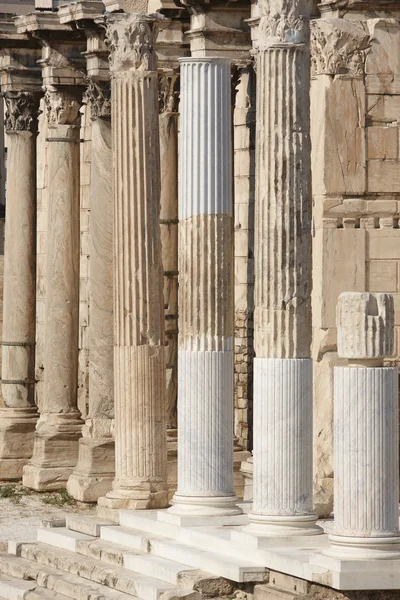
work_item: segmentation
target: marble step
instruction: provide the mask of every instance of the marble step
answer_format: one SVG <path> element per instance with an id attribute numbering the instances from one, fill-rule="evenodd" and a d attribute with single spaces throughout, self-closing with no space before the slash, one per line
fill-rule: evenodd
<path id="1" fill-rule="evenodd" d="M 88 542 L 93 541 L 98 538 L 89 535 L 71 530 L 66 527 L 54 527 L 46 528 L 40 527 L 37 531 L 37 541 L 46 544 L 74 552 L 76 551 L 76 546 L 78 541 L 86 541 Z"/>
<path id="2" fill-rule="evenodd" d="M 28 591 L 34 589 L 37 585 L 35 581 L 31 581 L 25 580 L 3 575 L 4 576 L 0 576 L 0 600 L 22 600 L 25 596 Z"/>
<path id="3" fill-rule="evenodd" d="M 8 555 L 4 553 L 0 553 L 0 570 L 3 576 L 8 575 L 14 578 L 36 581 L 38 586 L 50 591 L 66 596 L 70 600 L 131 600 L 136 597 L 129 594 L 120 592 L 101 585 L 90 582 L 82 578 L 48 566 L 40 565 L 36 562 L 19 557 Z M 6 596 L 6 600 L 15 600 L 11 597 Z"/>
<path id="4" fill-rule="evenodd" d="M 124 560 L 124 554 L 127 553 L 134 554 L 133 550 L 127 547 L 98 539 L 93 540 L 95 541 L 78 541 L 76 547 L 76 551 L 78 554 L 92 558 L 96 560 L 100 560 L 110 565 L 123 566 Z"/>
<path id="5" fill-rule="evenodd" d="M 153 578 L 162 580 L 174 585 L 179 585 L 180 581 L 184 577 L 186 584 L 192 576 L 192 585 L 199 577 L 199 571 L 190 566 L 155 556 L 149 555 L 124 553 L 124 566 L 125 568 Z"/>
<path id="6" fill-rule="evenodd" d="M 177 525 L 158 520 L 158 511 L 156 510 L 143 511 L 140 513 L 137 511 L 120 510 L 119 513 L 119 522 L 120 526 L 126 527 L 158 536 L 174 538 L 177 534 L 179 529 Z"/>
<path id="7" fill-rule="evenodd" d="M 95 537 L 99 537 L 101 527 L 106 526 L 114 526 L 116 523 L 94 516 L 89 516 L 69 515 L 66 519 L 66 527 L 70 530 L 87 535 Z"/>
<path id="8" fill-rule="evenodd" d="M 163 593 L 174 590 L 176 586 L 172 585 L 168 582 L 153 578 L 141 573 L 135 572 L 126 568 L 112 566 L 107 563 L 91 558 L 82 556 L 74 552 L 63 550 L 44 544 L 21 544 L 19 550 L 21 557 L 45 566 L 49 566 L 82 578 L 96 584 L 103 585 L 115 590 L 129 594 L 142 600 L 158 600 Z"/>
<path id="9" fill-rule="evenodd" d="M 122 544 L 132 549 L 144 552 L 197 569 L 204 571 L 239 582 L 263 582 L 265 578 L 266 568 L 250 562 L 246 559 L 228 556 L 197 548 L 170 539 L 150 535 L 143 532 L 119 526 L 101 528 L 101 540 Z"/>
<path id="10" fill-rule="evenodd" d="M 24 597 L 24 600 L 68 600 L 68 597 L 62 594 L 61 594 L 47 590 L 39 586 L 37 586 L 34 590 L 27 592 Z"/>

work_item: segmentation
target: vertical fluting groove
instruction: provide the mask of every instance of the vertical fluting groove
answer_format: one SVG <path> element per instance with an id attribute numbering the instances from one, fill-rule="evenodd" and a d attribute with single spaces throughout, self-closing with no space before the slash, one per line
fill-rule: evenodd
<path id="1" fill-rule="evenodd" d="M 312 359 L 262 359 L 255 358 L 254 380 L 257 397 L 263 400 L 254 405 L 254 473 L 255 489 L 253 513 L 286 516 L 308 515 L 312 509 L 312 497 L 311 493 L 312 477 L 310 466 L 312 462 L 312 447 L 311 443 L 312 431 Z"/>
<path id="2" fill-rule="evenodd" d="M 334 379 L 335 407 L 334 434 L 335 450 L 335 534 L 352 537 L 389 536 L 398 535 L 398 433 L 397 424 L 398 402 L 398 377 L 396 368 L 358 368 L 336 367 Z"/>

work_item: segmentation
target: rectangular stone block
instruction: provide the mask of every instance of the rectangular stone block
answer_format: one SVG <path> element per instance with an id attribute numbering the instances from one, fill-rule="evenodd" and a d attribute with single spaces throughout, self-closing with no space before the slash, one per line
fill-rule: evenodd
<path id="1" fill-rule="evenodd" d="M 366 230 L 367 240 L 367 260 L 380 259 L 400 260 L 400 229 L 382 228 L 384 229 L 374 229 Z"/>
<path id="2" fill-rule="evenodd" d="M 371 292 L 394 292 L 398 291 L 398 277 L 397 270 L 398 264 L 396 261 L 382 260 L 371 260 L 367 265 L 367 290 Z"/>
<path id="3" fill-rule="evenodd" d="M 373 193 L 396 193 L 400 192 L 400 162 L 393 160 L 372 160 L 368 162 L 367 174 L 367 191 Z"/>
<path id="4" fill-rule="evenodd" d="M 382 74 L 378 75 L 366 75 L 366 92 L 369 94 L 387 94 L 391 95 L 400 94 L 400 75 L 385 75 Z"/>
<path id="5" fill-rule="evenodd" d="M 399 132 L 398 127 L 379 127 L 368 127 L 367 131 L 368 147 L 368 159 L 392 159 L 396 160 L 398 157 L 398 148 Z"/>
<path id="6" fill-rule="evenodd" d="M 393 19 L 377 19 L 368 21 L 371 36 L 370 45 L 370 50 L 367 54 L 365 64 L 365 72 L 368 74 L 400 74 L 400 26 L 398 21 Z"/>
<path id="7" fill-rule="evenodd" d="M 400 121 L 400 96 L 382 95 L 373 95 L 367 95 L 367 115 L 370 120 L 371 121 L 387 123 L 395 123 Z"/>
<path id="8" fill-rule="evenodd" d="M 234 255 L 237 257 L 248 257 L 249 251 L 249 236 L 247 231 L 240 230 L 236 230 L 234 234 Z"/>

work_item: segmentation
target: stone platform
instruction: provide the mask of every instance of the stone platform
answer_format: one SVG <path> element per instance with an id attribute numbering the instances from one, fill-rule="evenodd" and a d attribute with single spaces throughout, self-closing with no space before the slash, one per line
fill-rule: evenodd
<path id="1" fill-rule="evenodd" d="M 0 599 L 5 600 L 64 600 L 68 598 L 76 600 L 128 600 L 134 598 L 142 600 L 170 600 L 183 597 L 189 600 L 199 600 L 203 597 L 217 596 L 242 597 L 243 593 L 265 598 L 288 600 L 298 596 L 304 598 L 311 582 L 339 590 L 381 590 L 400 589 L 400 560 L 372 561 L 335 561 L 328 567 L 318 566 L 320 553 L 328 546 L 327 534 L 307 537 L 259 538 L 242 531 L 248 520 L 247 514 L 229 518 L 199 519 L 180 518 L 163 511 L 120 511 L 120 525 L 94 517 L 69 516 L 65 523 L 56 522 L 57 526 L 42 526 L 37 532 L 37 542 L 10 542 L 8 552 L 0 554 Z M 281 583 L 281 590 L 276 589 L 276 581 Z"/>

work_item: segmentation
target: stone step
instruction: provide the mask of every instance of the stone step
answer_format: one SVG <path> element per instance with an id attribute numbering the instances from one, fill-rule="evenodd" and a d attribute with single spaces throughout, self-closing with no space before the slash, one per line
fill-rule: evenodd
<path id="1" fill-rule="evenodd" d="M 24 597 L 24 600 L 68 600 L 68 597 L 62 594 L 61 594 L 47 590 L 41 587 L 37 586 L 34 590 L 27 592 Z"/>
<path id="2" fill-rule="evenodd" d="M 133 554 L 133 550 L 125 546 L 115 544 L 111 542 L 100 540 L 102 539 L 96 539 L 93 541 L 78 541 L 76 545 L 76 551 L 78 554 L 92 558 L 96 560 L 100 560 L 110 565 L 123 566 L 124 558 L 124 553 L 128 553 Z"/>
<path id="3" fill-rule="evenodd" d="M 100 537 L 100 528 L 103 526 L 114 526 L 116 523 L 94 516 L 89 516 L 69 515 L 66 520 L 66 524 L 67 528 L 73 531 L 95 537 Z"/>
<path id="4" fill-rule="evenodd" d="M 19 550 L 21 557 L 42 565 L 51 567 L 64 572 L 77 576 L 94 583 L 129 594 L 142 600 L 157 600 L 163 593 L 176 589 L 170 583 L 141 574 L 125 568 L 113 566 L 88 557 L 82 558 L 82 556 L 74 552 L 57 549 L 51 546 L 40 544 L 21 544 Z"/>
<path id="5" fill-rule="evenodd" d="M 14 578 L 9 576 L 0 576 L 0 599 L 9 600 L 22 600 L 25 596 L 26 592 L 35 588 L 37 584 L 35 581 L 28 581 L 21 579 Z"/>
<path id="6" fill-rule="evenodd" d="M 37 583 L 39 587 L 47 588 L 47 590 L 61 594 L 72 600 L 132 600 L 135 596 L 117 591 L 104 586 L 89 582 L 84 579 L 48 566 L 45 567 L 34 562 L 23 558 L 0 553 L 0 569 L 3 575 L 9 575 L 14 578 L 30 580 Z M 6 597 L 7 600 L 13 600 L 13 598 Z"/>
<path id="7" fill-rule="evenodd" d="M 137 551 L 147 553 L 197 569 L 204 571 L 239 582 L 251 581 L 256 582 L 264 582 L 266 569 L 262 566 L 248 561 L 242 558 L 232 557 L 226 558 L 224 555 L 193 547 L 165 538 L 155 536 L 122 526 L 101 528 L 101 539 L 116 544 L 122 544 Z"/>
<path id="8" fill-rule="evenodd" d="M 87 541 L 94 541 L 96 537 L 71 530 L 66 527 L 57 527 L 51 528 L 39 528 L 37 531 L 37 541 L 66 550 L 74 552 L 76 551 L 76 546 L 77 542 L 82 540 Z"/>
<path id="9" fill-rule="evenodd" d="M 179 528 L 177 525 L 160 521 L 157 517 L 159 511 L 155 510 L 143 511 L 131 511 L 121 510 L 119 513 L 119 525 L 158 536 L 175 538 Z"/>
<path id="10" fill-rule="evenodd" d="M 193 574 L 193 584 L 198 578 L 199 571 L 190 566 L 175 562 L 166 559 L 151 555 L 124 553 L 124 566 L 125 568 L 153 578 L 168 582 L 178 586 L 183 574 L 185 577 L 185 583 L 189 580 L 190 574 Z"/>

